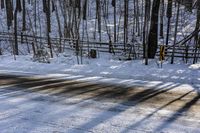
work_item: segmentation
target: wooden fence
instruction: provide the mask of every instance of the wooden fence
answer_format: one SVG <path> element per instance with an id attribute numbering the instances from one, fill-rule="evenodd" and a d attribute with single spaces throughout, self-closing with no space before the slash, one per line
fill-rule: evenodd
<path id="1" fill-rule="evenodd" d="M 141 44 L 127 44 L 126 43 L 125 48 L 123 43 L 113 43 L 105 42 L 85 41 L 79 41 L 78 44 L 79 47 L 78 48 L 79 50 L 88 51 L 88 52 L 92 49 L 94 49 L 98 51 L 99 52 L 108 52 L 117 54 L 124 53 L 124 54 L 134 58 L 142 58 L 143 56 L 143 48 Z M 51 38 L 51 43 L 54 49 L 55 48 L 59 48 L 59 47 L 65 50 L 66 49 L 76 50 L 77 49 L 76 47 L 77 39 L 67 38 L 57 38 L 53 37 L 55 38 Z M 47 37 L 43 37 L 28 35 L 18 35 L 17 38 L 18 42 L 22 43 L 31 44 L 29 45 L 36 44 L 41 45 L 41 44 L 46 47 L 48 46 L 47 43 L 48 45 Z M 195 57 L 195 47 L 191 46 L 190 47 L 180 46 L 175 46 L 174 57 L 186 59 L 193 58 Z M 8 41 L 14 43 L 14 34 L 0 32 L 0 42 L 3 41 Z M 168 47 L 167 52 L 165 52 L 165 56 L 168 57 L 172 57 L 173 47 Z M 196 53 L 196 57 L 199 58 L 200 56 L 200 48 L 198 48 L 198 52 Z M 158 48 L 156 55 L 159 56 L 160 54 L 160 52 Z"/>

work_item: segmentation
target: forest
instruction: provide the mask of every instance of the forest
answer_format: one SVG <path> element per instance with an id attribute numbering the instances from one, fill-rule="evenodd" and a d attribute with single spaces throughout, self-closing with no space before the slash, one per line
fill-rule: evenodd
<path id="1" fill-rule="evenodd" d="M 145 64 L 148 65 L 148 59 L 160 58 L 158 59 L 162 61 L 168 58 L 173 65 L 174 58 L 182 58 L 186 63 L 189 61 L 196 63 L 200 55 L 200 38 L 199 34 L 200 28 L 200 0 L 0 0 L 0 55 L 9 52 L 14 55 L 25 54 L 21 51 L 26 51 L 25 53 L 31 53 L 35 56 L 44 56 L 47 54 L 52 58 L 58 54 L 63 52 L 69 49 L 74 51 L 77 57 L 81 58 L 85 55 L 94 58 L 99 55 L 98 52 L 107 52 L 115 55 L 119 54 L 125 56 L 124 60 L 139 59 L 145 59 Z M 22 48 L 24 45 L 26 49 Z"/>
<path id="2" fill-rule="evenodd" d="M 200 133 L 200 0 L 0 0 L 0 133 Z"/>

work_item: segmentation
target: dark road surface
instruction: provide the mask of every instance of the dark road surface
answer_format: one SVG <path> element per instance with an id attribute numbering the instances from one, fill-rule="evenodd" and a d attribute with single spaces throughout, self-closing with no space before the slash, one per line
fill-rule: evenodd
<path id="1" fill-rule="evenodd" d="M 43 77 L 31 76 L 0 75 L 0 85 L 1 89 L 6 90 L 5 92 L 13 92 L 18 91 L 26 93 L 12 93 L 7 96 L 10 97 L 18 97 L 33 93 L 40 94 L 48 95 L 48 98 L 36 98 L 31 100 L 36 101 L 47 101 L 51 103 L 58 103 L 61 101 L 72 98 L 79 99 L 75 102 L 69 104 L 75 105 L 84 101 L 90 100 L 102 103 L 111 103 L 120 105 L 125 106 L 125 109 L 116 107 L 110 108 L 109 107 L 108 111 L 115 112 L 122 112 L 131 107 L 140 108 L 144 109 L 143 113 L 139 112 L 133 112 L 141 115 L 144 113 L 147 117 L 148 118 L 152 117 L 158 112 L 162 110 L 166 110 L 172 112 L 170 117 L 167 113 L 166 116 L 156 116 L 158 117 L 167 123 L 172 123 L 176 122 L 181 125 L 186 125 L 190 127 L 195 128 L 200 127 L 200 96 L 195 89 L 193 89 L 186 91 L 175 91 L 180 86 L 176 85 L 171 85 L 163 87 L 156 86 L 151 88 L 143 86 L 127 86 L 118 84 L 100 83 L 96 83 L 88 81 L 82 81 Z M 145 108 L 154 108 L 153 112 L 145 114 Z M 163 125 L 159 125 L 156 130 L 163 128 Z M 1 94 L 3 94 L 3 90 Z M 65 105 L 68 106 L 68 104 Z"/>

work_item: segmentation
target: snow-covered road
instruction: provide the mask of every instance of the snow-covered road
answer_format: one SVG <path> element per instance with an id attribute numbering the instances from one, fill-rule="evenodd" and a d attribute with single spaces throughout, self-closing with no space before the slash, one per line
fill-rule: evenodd
<path id="1" fill-rule="evenodd" d="M 50 132 L 54 133 L 61 132 L 93 132 L 122 133 L 129 132 L 133 133 L 142 132 L 192 132 L 196 133 L 200 132 L 200 96 L 194 88 L 190 86 L 184 88 L 181 84 L 171 83 L 166 83 L 164 84 L 160 82 L 149 85 L 142 84 L 128 85 L 121 83 L 112 84 L 106 82 L 104 83 L 92 80 L 78 76 L 70 76 L 70 79 L 57 76 L 57 78 L 41 76 L 16 76 L 0 75 L 0 133 L 18 133 L 35 132 L 39 133 Z"/>

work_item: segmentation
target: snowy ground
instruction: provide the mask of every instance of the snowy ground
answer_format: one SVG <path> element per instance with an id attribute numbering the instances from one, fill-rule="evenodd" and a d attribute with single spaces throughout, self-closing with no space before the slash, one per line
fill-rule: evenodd
<path id="1" fill-rule="evenodd" d="M 68 132 L 72 133 L 93 132 L 124 133 L 128 132 L 133 133 L 146 133 L 150 132 L 175 133 L 179 132 L 194 133 L 200 132 L 200 117 L 199 113 L 200 109 L 200 97 L 195 88 L 191 86 L 174 83 L 150 82 L 136 82 L 131 84 L 125 80 L 121 80 L 122 83 L 117 82 L 122 86 L 117 86 L 113 84 L 106 84 L 109 78 L 100 80 L 105 84 L 94 84 L 94 80 L 98 83 L 98 78 L 93 77 L 89 78 L 69 75 L 55 75 L 41 76 L 37 75 L 29 77 L 19 76 L 20 77 L 0 75 L 0 106 L 0 125 L 1 133 L 24 133 L 28 132 L 33 133 L 50 133 L 48 132 L 57 133 Z M 54 76 L 58 76 L 54 80 Z M 144 85 L 147 87 L 140 87 Z"/>
<path id="2" fill-rule="evenodd" d="M 77 65 L 75 56 L 69 54 L 52 59 L 50 64 L 37 63 L 31 61 L 31 56 L 18 56 L 15 62 L 12 57 L 7 55 L 0 56 L 0 128 L 2 133 L 43 132 L 50 132 L 54 133 L 59 132 L 114 132 L 134 132 L 138 133 L 143 132 L 168 132 L 172 133 L 183 132 L 192 132 L 196 133 L 200 132 L 200 117 L 199 113 L 200 109 L 199 93 L 200 89 L 200 64 L 191 65 L 179 63 L 172 65 L 166 62 L 162 68 L 158 68 L 156 61 L 152 60 L 149 66 L 145 66 L 141 60 L 129 61 L 123 61 L 113 60 L 111 56 L 105 54 L 103 58 L 93 59 L 84 59 L 84 65 Z M 31 81 L 26 81 L 28 85 L 23 86 L 20 80 L 16 83 L 9 79 L 2 78 L 1 74 L 8 74 L 28 76 L 34 79 L 40 78 L 44 78 L 39 85 L 37 84 L 29 85 Z M 66 97 L 59 95 L 50 95 L 58 92 L 64 88 L 68 88 L 68 82 L 72 81 L 81 82 L 73 85 L 81 87 L 80 92 L 74 94 L 73 91 L 66 92 Z M 96 100 L 96 96 L 102 88 L 105 95 Z M 114 88 L 123 88 L 122 94 L 118 94 L 119 91 L 115 92 Z M 85 87 L 85 82 L 92 84 L 93 87 Z M 33 90 L 38 89 L 43 91 L 24 91 L 24 89 Z M 58 79 L 63 79 L 66 81 L 52 82 Z M 130 100 L 131 104 L 126 104 L 127 99 Z M 51 83 L 44 84 L 46 79 Z M 87 91 L 87 89 L 94 89 L 93 92 Z M 114 94 L 118 97 L 107 97 Z M 17 76 L 14 81 L 21 78 Z M 136 89 L 125 89 L 134 87 Z M 133 92 L 129 93 L 129 90 L 134 90 Z M 107 83 L 112 89 L 106 86 Z M 47 88 L 47 90 L 42 90 L 42 88 Z M 137 97 L 139 93 L 141 96 Z M 87 92 L 81 92 L 85 90 Z M 108 91 L 106 94 L 104 91 Z"/>
<path id="3" fill-rule="evenodd" d="M 134 79 L 152 81 L 176 82 L 180 83 L 193 84 L 200 84 L 200 63 L 194 64 L 195 65 L 181 63 L 181 61 L 176 62 L 172 65 L 164 61 L 163 68 L 159 68 L 156 60 L 151 60 L 148 66 L 145 66 L 142 60 L 124 61 L 114 60 L 111 55 L 104 54 L 100 54 L 100 58 L 96 59 L 83 59 L 83 65 L 77 65 L 76 57 L 72 54 L 68 53 L 55 58 L 51 60 L 51 64 L 38 63 L 31 60 L 32 56 L 18 56 L 16 61 L 14 61 L 12 56 L 8 55 L 0 56 L 0 68 L 1 72 L 6 71 L 16 71 L 29 73 L 44 74 L 72 74 L 90 76 L 95 76 L 115 78 L 128 79 Z"/>

